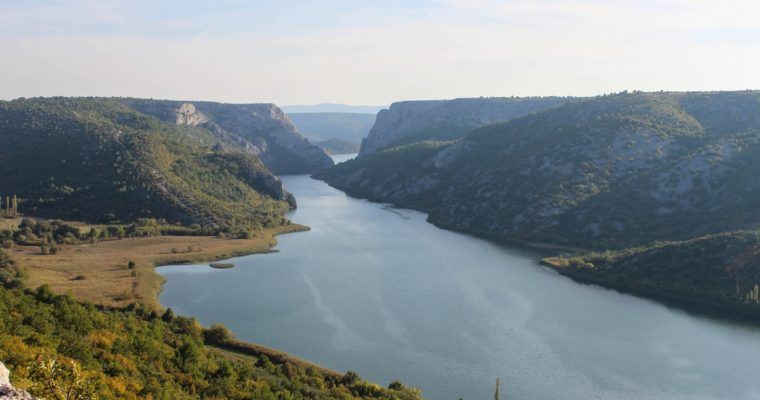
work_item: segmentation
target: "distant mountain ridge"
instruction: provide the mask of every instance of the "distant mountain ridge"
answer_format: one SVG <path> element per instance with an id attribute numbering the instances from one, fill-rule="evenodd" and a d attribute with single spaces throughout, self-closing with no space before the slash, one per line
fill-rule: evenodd
<path id="1" fill-rule="evenodd" d="M 555 107 L 577 99 L 558 97 L 495 97 L 491 98 L 462 98 L 450 100 L 431 100 L 405 101 L 394 103 L 387 109 L 379 112 L 375 123 L 368 135 L 363 141 L 359 155 L 362 156 L 388 148 L 424 140 L 448 140 L 457 138 L 475 128 L 494 123 L 507 121 L 521 116 Z"/>
<path id="2" fill-rule="evenodd" d="M 349 105 L 334 103 L 320 103 L 322 104 L 310 105 L 287 105 L 280 107 L 287 113 L 350 113 L 375 114 L 388 106 Z"/>
<path id="3" fill-rule="evenodd" d="M 368 133 L 375 121 L 375 114 L 350 113 L 289 113 L 288 115 L 301 132 L 313 143 L 328 152 L 334 154 L 357 153 L 362 140 Z"/>

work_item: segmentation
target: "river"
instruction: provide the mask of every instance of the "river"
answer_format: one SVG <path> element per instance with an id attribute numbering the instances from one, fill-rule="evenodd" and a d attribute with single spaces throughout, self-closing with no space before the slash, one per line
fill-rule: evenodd
<path id="1" fill-rule="evenodd" d="M 244 340 L 264 344 L 339 371 L 354 370 L 366 379 L 386 385 L 396 379 L 422 389 L 425 397 L 433 399 L 491 399 L 496 378 L 502 378 L 502 399 L 760 399 L 760 328 L 695 315 L 652 301 L 593 286 L 579 284 L 537 265 L 540 255 L 504 247 L 466 235 L 442 230 L 428 223 L 422 213 L 356 199 L 307 176 L 285 176 L 284 185 L 297 197 L 299 208 L 288 216 L 294 221 L 311 227 L 312 231 L 279 236 L 278 252 L 233 259 L 234 269 L 213 269 L 205 265 L 161 266 L 158 270 L 167 280 L 159 301 L 180 315 L 195 316 L 205 325 L 220 321 Z"/>

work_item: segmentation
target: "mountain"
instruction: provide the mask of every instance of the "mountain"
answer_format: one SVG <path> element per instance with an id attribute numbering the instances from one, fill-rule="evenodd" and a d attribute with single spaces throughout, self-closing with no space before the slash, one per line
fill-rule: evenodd
<path id="1" fill-rule="evenodd" d="M 265 132 L 270 125 L 278 129 L 283 120 L 272 105 L 230 107 L 226 112 L 201 114 L 189 103 L 110 98 L 35 98 L 0 102 L 0 171 L 0 194 L 20 197 L 19 211 L 28 215 L 96 221 L 130 221 L 140 217 L 164 218 L 172 222 L 223 227 L 235 222 L 254 225 L 275 225 L 280 223 L 280 215 L 295 205 L 295 200 L 248 146 L 249 142 L 210 122 L 218 119 L 226 127 L 235 128 L 233 110 L 242 109 L 237 120 L 257 123 L 255 132 Z M 201 109 L 214 111 L 225 106 L 202 102 Z M 254 110 L 262 114 L 250 116 Z"/>
<path id="2" fill-rule="evenodd" d="M 332 160 L 319 148 L 302 136 L 294 124 L 283 111 L 273 104 L 228 104 L 209 102 L 192 102 L 138 99 L 124 99 L 123 101 L 141 113 L 151 115 L 167 123 L 200 127 L 210 131 L 218 137 L 223 137 L 258 156 L 268 168 L 277 175 L 310 173 L 332 166 Z"/>
<path id="3" fill-rule="evenodd" d="M 336 154 L 357 153 L 362 139 L 367 135 L 375 120 L 375 114 L 348 113 L 289 113 L 288 115 L 305 137 L 328 153 Z"/>
<path id="4" fill-rule="evenodd" d="M 685 241 L 671 242 L 659 242 L 643 247 L 580 256 L 544 259 L 544 264 L 556 269 L 561 273 L 581 281 L 597 283 L 628 291 L 659 296 L 701 305 L 708 305 L 760 316 L 760 232 L 739 231 L 701 237 Z"/>
<path id="5" fill-rule="evenodd" d="M 387 106 L 348 105 L 335 103 L 321 103 L 323 104 L 309 105 L 292 105 L 282 106 L 282 108 L 287 114 L 296 113 L 348 113 L 371 114 L 376 114 Z"/>
<path id="6" fill-rule="evenodd" d="M 760 162 L 760 91 L 736 92 L 654 93 L 627 93 L 577 101 L 502 123 L 479 128 L 459 138 L 446 141 L 422 141 L 368 154 L 315 175 L 349 194 L 426 211 L 434 224 L 499 241 L 523 240 L 598 249 L 614 249 L 647 244 L 657 240 L 684 240 L 703 235 L 760 227 Z M 380 115 L 374 131 L 383 119 Z"/>
<path id="7" fill-rule="evenodd" d="M 450 100 L 408 101 L 393 103 L 390 108 L 379 112 L 375 123 L 366 139 L 362 141 L 360 157 L 384 149 L 427 139 L 442 140 L 457 138 L 478 127 L 493 123 L 507 121 L 514 118 L 558 106 L 574 99 L 570 98 L 549 97 L 516 98 L 465 98 Z"/>

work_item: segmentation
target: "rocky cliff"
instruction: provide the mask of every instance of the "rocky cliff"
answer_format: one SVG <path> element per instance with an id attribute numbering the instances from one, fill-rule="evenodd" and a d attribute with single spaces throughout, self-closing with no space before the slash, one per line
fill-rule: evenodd
<path id="1" fill-rule="evenodd" d="M 507 121 L 514 118 L 558 106 L 574 99 L 571 98 L 548 97 L 533 97 L 529 98 L 464 98 L 451 100 L 415 101 L 394 102 L 389 109 L 380 111 L 369 134 L 362 142 L 360 157 L 383 149 L 427 139 L 440 140 L 447 140 L 459 137 L 475 128 L 489 124 Z"/>
<path id="2" fill-rule="evenodd" d="M 258 156 L 269 170 L 278 175 L 311 173 L 332 166 L 332 160 L 326 153 L 303 137 L 288 116 L 274 104 L 230 104 L 210 102 L 196 102 L 140 99 L 123 100 L 141 112 L 154 116 L 164 121 L 180 125 L 194 126 L 209 130 L 219 137 Z"/>
<path id="3" fill-rule="evenodd" d="M 0 363 L 0 400 L 34 400 L 35 398 L 30 395 L 30 394 L 23 390 L 14 388 L 10 381 L 10 375 L 9 371 L 1 361 Z"/>

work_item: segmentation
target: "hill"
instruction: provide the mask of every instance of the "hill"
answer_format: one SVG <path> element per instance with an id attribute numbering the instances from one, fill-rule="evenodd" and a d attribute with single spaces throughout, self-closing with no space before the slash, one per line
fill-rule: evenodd
<path id="1" fill-rule="evenodd" d="M 163 218 L 170 221 L 214 227 L 226 227 L 235 221 L 250 226 L 272 226 L 280 224 L 282 213 L 295 206 L 295 199 L 284 190 L 281 183 L 262 163 L 258 157 L 225 131 L 211 129 L 201 125 L 202 116 L 192 113 L 193 105 L 147 100 L 91 98 L 36 98 L 0 102 L 0 170 L 0 194 L 19 196 L 19 212 L 36 216 L 110 222 L 114 220 L 131 221 L 141 217 Z M 163 119 L 143 112 L 149 105 L 155 109 L 174 110 L 174 120 L 168 123 L 168 113 Z M 272 106 L 263 106 L 263 110 L 273 110 Z"/>
<path id="2" fill-rule="evenodd" d="M 125 103 L 142 113 L 151 115 L 171 124 L 197 127 L 210 131 L 216 136 L 236 145 L 258 156 L 269 170 L 278 175 L 311 173 L 332 166 L 332 160 L 323 151 L 303 137 L 293 123 L 283 111 L 273 104 L 229 104 L 209 102 L 192 102 L 138 99 L 122 99 Z"/>
<path id="3" fill-rule="evenodd" d="M 677 300 L 684 300 L 694 304 L 716 306 L 760 317 L 760 232 L 739 231 L 702 237 L 685 241 L 671 242 L 658 242 L 647 246 L 575 257 L 551 258 L 544 260 L 544 264 L 557 269 L 560 273 L 582 281 L 597 283 L 639 293 L 652 294 Z"/>
<path id="4" fill-rule="evenodd" d="M 339 165 L 317 176 L 353 195 L 427 211 L 430 220 L 438 225 L 500 241 L 523 240 L 598 249 L 620 248 L 643 245 L 658 240 L 683 240 L 702 235 L 760 227 L 760 181 L 760 169 L 760 91 L 702 93 L 627 93 L 574 102 L 507 122 L 477 129 L 461 138 L 448 141 L 423 141 L 366 155 Z"/>
<path id="5" fill-rule="evenodd" d="M 384 149 L 411 143 L 422 140 L 444 140 L 458 138 L 475 128 L 494 123 L 507 121 L 514 118 L 558 106 L 574 99 L 570 98 L 548 97 L 518 98 L 463 98 L 451 100 L 407 101 L 392 104 L 389 109 L 380 111 L 374 125 L 366 138 L 362 142 L 360 157 Z"/>
<path id="6" fill-rule="evenodd" d="M 289 116 L 298 128 L 309 140 L 329 153 L 338 154 L 357 153 L 362 139 L 366 137 L 375 120 L 375 114 L 348 113 L 288 113 Z"/>

